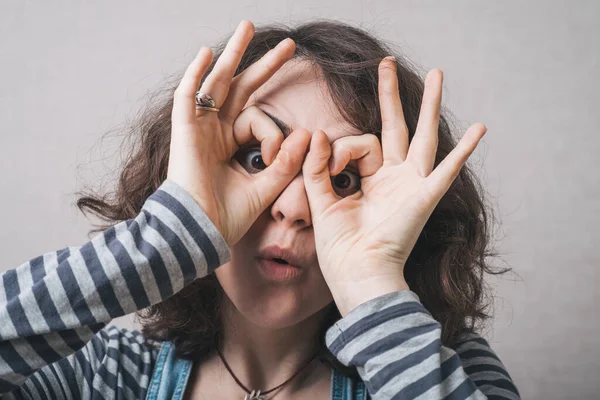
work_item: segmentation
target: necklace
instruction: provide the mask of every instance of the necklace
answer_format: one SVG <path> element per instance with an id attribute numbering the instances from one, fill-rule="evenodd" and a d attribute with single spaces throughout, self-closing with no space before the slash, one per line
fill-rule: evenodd
<path id="1" fill-rule="evenodd" d="M 314 356 L 297 371 L 294 375 L 284 382 L 276 387 L 263 392 L 264 391 L 258 390 L 253 390 L 251 391 L 244 386 L 235 375 L 222 354 L 218 347 L 215 347 L 218 353 L 226 368 L 237 384 L 247 393 L 244 398 L 244 400 L 267 400 L 266 394 L 270 393 L 280 388 L 284 385 L 289 382 L 295 377 L 315 359 L 318 355 L 318 353 Z"/>

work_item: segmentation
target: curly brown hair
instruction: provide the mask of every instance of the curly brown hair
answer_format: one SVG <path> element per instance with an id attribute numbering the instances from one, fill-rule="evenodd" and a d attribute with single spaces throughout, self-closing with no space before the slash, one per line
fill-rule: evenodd
<path id="1" fill-rule="evenodd" d="M 405 280 L 442 327 L 442 343 L 450 347 L 463 333 L 474 332 L 490 315 L 487 311 L 493 300 L 483 274 L 503 274 L 511 269 L 493 269 L 486 260 L 498 254 L 488 249 L 491 242 L 490 223 L 493 219 L 492 208 L 485 205 L 483 188 L 466 164 L 428 220 L 404 268 Z M 402 105 L 411 141 L 417 124 L 424 85 L 414 66 L 404 57 L 365 30 L 335 21 L 321 20 L 302 24 L 293 28 L 277 25 L 259 26 L 236 72 L 240 73 L 286 37 L 296 42 L 296 57 L 305 60 L 321 70 L 336 105 L 344 119 L 362 132 L 375 133 L 380 139 L 381 119 L 378 98 L 378 64 L 383 57 L 396 54 L 398 82 Z M 90 190 L 81 193 L 77 205 L 83 213 L 90 212 L 102 218 L 107 223 L 89 233 L 104 230 L 115 223 L 136 217 L 147 198 L 166 180 L 170 140 L 173 93 L 177 85 L 170 84 L 162 91 L 169 96 L 159 102 L 154 95 L 150 104 L 132 126 L 129 136 L 132 140 L 127 157 L 119 168 L 120 174 L 114 191 L 100 195 Z M 180 357 L 201 360 L 213 351 L 219 340 L 222 327 L 221 311 L 223 291 L 215 275 L 211 274 L 195 281 L 173 296 L 139 313 L 144 336 L 158 340 L 172 340 Z M 439 124 L 439 138 L 435 166 L 457 145 L 452 136 L 447 112 L 443 109 Z M 343 367 L 325 347 L 324 338 L 326 330 L 341 317 L 332 301 L 321 332 L 322 358 L 348 375 L 356 376 L 356 370 Z M 216 46 L 212 67 L 222 52 L 227 40 Z"/>

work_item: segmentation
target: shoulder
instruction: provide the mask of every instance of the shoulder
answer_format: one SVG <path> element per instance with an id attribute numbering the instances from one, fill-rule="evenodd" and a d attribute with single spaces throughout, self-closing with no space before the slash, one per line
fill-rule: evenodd
<path id="1" fill-rule="evenodd" d="M 491 363 L 501 363 L 499 358 L 490 345 L 488 341 L 477 333 L 474 332 L 462 333 L 457 340 L 450 346 L 459 356 L 463 361 L 463 366 L 465 361 L 473 360 L 477 359 L 478 362 Z"/>
<path id="2" fill-rule="evenodd" d="M 144 350 L 153 351 L 158 349 L 163 342 L 147 338 L 139 330 L 133 330 L 113 325 L 108 325 L 97 333 L 96 337 L 101 340 L 109 346 L 118 343 L 140 350 Z"/>
<path id="3" fill-rule="evenodd" d="M 485 395 L 501 395 L 507 398 L 519 398 L 519 392 L 505 366 L 496 353 L 491 347 L 488 341 L 476 333 L 472 332 L 463 334 L 458 339 L 451 347 L 457 354 L 460 358 L 464 371 Z"/>
<path id="4" fill-rule="evenodd" d="M 112 325 L 99 330 L 86 344 L 83 348 L 67 357 L 41 368 L 28 379 L 19 390 L 36 398 L 63 398 L 70 399 L 99 397 L 104 398 L 144 398 L 149 386 L 155 363 L 162 343 L 145 338 L 141 332 Z"/>
<path id="5" fill-rule="evenodd" d="M 118 398 L 117 390 L 122 390 L 126 398 L 138 398 L 145 395 L 148 388 L 161 343 L 147 338 L 140 332 L 136 330 L 131 330 L 113 325 L 110 325 L 100 330 L 82 350 L 71 356 L 69 361 L 75 366 L 79 364 L 82 368 L 74 371 L 82 371 L 88 384 L 96 390 L 112 398 L 113 393 Z M 120 388 L 119 382 L 123 382 Z"/>
<path id="6" fill-rule="evenodd" d="M 155 360 L 162 342 L 155 341 L 147 338 L 140 332 L 136 330 L 131 330 L 113 325 L 110 325 L 99 331 L 90 341 L 83 350 L 87 353 L 86 358 L 93 362 L 101 364 L 105 364 L 111 360 L 127 360 L 129 365 L 134 365 L 141 368 L 151 365 Z"/>

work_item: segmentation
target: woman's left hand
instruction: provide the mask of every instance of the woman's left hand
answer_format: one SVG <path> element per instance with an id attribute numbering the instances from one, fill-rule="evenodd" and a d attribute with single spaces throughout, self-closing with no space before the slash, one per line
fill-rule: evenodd
<path id="1" fill-rule="evenodd" d="M 385 58 L 379 65 L 379 96 L 382 120 L 382 140 L 380 151 L 378 141 L 369 149 L 365 149 L 363 137 L 345 137 L 336 141 L 332 149 L 324 132 L 319 130 L 313 133 L 309 152 L 303 165 L 303 175 L 311 212 L 318 258 L 321 270 L 342 316 L 366 301 L 394 291 L 409 289 L 404 277 L 404 266 L 422 230 L 433 211 L 487 130 L 481 122 L 471 126 L 457 145 L 433 171 L 438 139 L 438 130 L 443 76 L 441 70 L 435 69 L 429 72 L 425 80 L 425 86 L 418 124 L 409 148 L 408 131 L 404 118 L 399 95 L 395 61 Z M 350 196 L 341 199 L 333 190 L 330 175 L 338 174 L 351 159 L 357 159 L 362 189 Z M 363 140 L 363 145 L 357 145 L 357 140 Z"/>

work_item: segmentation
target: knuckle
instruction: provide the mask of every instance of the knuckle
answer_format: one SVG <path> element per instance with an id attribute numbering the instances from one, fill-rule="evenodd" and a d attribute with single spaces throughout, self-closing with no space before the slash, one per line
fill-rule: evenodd
<path id="1" fill-rule="evenodd" d="M 331 152 L 334 154 L 340 151 L 343 147 L 343 143 L 340 142 L 340 141 L 336 141 L 332 143 L 331 148 Z"/>
<path id="2" fill-rule="evenodd" d="M 267 141 L 270 143 L 276 144 L 278 147 L 283 143 L 281 143 L 283 139 L 282 135 L 277 133 L 278 132 L 266 132 L 263 130 L 260 131 L 262 132 L 255 135 L 259 141 L 263 142 Z"/>
<path id="3" fill-rule="evenodd" d="M 308 177 L 313 178 L 321 175 L 320 174 L 322 169 L 327 167 L 330 156 L 328 153 L 321 151 L 321 152 L 310 154 L 302 165 L 302 170 Z"/>
<path id="4" fill-rule="evenodd" d="M 340 158 L 345 162 L 343 163 L 347 163 L 353 159 L 353 154 L 351 150 L 350 149 L 346 149 L 340 154 Z M 345 164 L 344 167 L 346 166 Z"/>
<path id="5" fill-rule="evenodd" d="M 273 164 L 277 164 L 277 167 L 280 172 L 286 175 L 292 174 L 296 171 L 294 159 L 290 153 L 286 150 L 282 148 L 279 151 L 275 160 Z"/>
<path id="6" fill-rule="evenodd" d="M 253 107 L 255 106 L 251 106 L 244 108 L 241 110 L 237 116 L 237 119 L 242 119 L 245 121 L 250 121 L 252 117 L 254 112 Z"/>
<path id="7" fill-rule="evenodd" d="M 182 97 L 182 93 L 183 89 L 182 90 L 181 86 L 179 86 L 174 90 L 173 94 L 173 98 L 176 99 L 180 98 Z"/>
<path id="8" fill-rule="evenodd" d="M 330 148 L 328 147 L 314 151 L 314 156 L 320 161 L 324 161 L 329 160 L 329 158 L 333 153 L 334 149 L 333 146 Z"/>
<path id="9" fill-rule="evenodd" d="M 292 162 L 292 158 L 288 150 L 286 150 L 283 146 L 279 151 L 276 158 L 276 162 L 283 166 L 285 168 L 289 167 L 290 166 Z"/>
<path id="10" fill-rule="evenodd" d="M 185 86 L 180 85 L 174 90 L 173 95 L 173 99 L 175 100 L 182 101 L 187 98 L 192 96 L 189 92 Z"/>
<path id="11" fill-rule="evenodd" d="M 380 141 L 378 137 L 377 136 L 372 134 L 368 134 L 367 137 L 367 144 L 372 147 L 377 147 L 380 145 Z"/>
<path id="12" fill-rule="evenodd" d="M 204 82 L 207 87 L 221 86 L 229 84 L 231 80 L 223 73 L 218 72 L 220 71 L 214 71 L 216 72 L 210 74 Z"/>
<path id="13" fill-rule="evenodd" d="M 333 149 L 330 151 L 324 150 L 316 151 L 314 155 L 316 159 L 319 163 L 322 163 L 328 161 L 333 153 Z"/>
<path id="14" fill-rule="evenodd" d="M 350 151 L 351 148 L 350 143 L 356 138 L 349 136 L 338 139 L 337 141 L 336 141 L 332 143 L 331 148 L 331 154 L 336 154 L 346 152 L 346 151 Z"/>
<path id="15" fill-rule="evenodd" d="M 325 182 L 325 181 L 330 179 L 329 174 L 324 174 L 322 170 L 316 168 L 312 168 L 307 171 L 303 171 L 303 174 L 307 174 L 306 175 L 310 182 L 312 182 L 318 184 Z"/>
<path id="16" fill-rule="evenodd" d="M 277 55 L 272 52 L 268 54 L 263 58 L 262 63 L 261 69 L 266 72 L 269 72 L 274 70 L 278 68 L 279 63 Z"/>
<path id="17" fill-rule="evenodd" d="M 399 95 L 399 92 L 396 87 L 392 86 L 388 86 L 390 87 L 385 87 L 383 90 L 385 96 L 390 98 L 394 98 L 394 97 Z"/>

